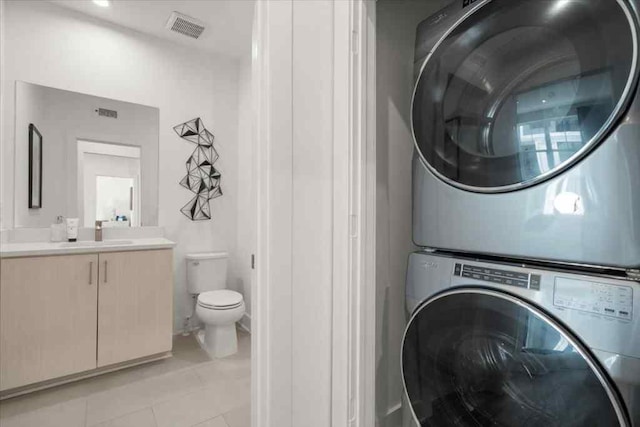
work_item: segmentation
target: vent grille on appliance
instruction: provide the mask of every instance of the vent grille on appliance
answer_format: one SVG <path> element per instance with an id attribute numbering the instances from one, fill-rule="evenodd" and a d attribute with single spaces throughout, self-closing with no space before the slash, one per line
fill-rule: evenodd
<path id="1" fill-rule="evenodd" d="M 178 12 L 173 12 L 170 17 L 165 27 L 173 31 L 195 39 L 199 38 L 205 28 L 204 23 L 196 19 L 180 13 Z"/>
<path id="2" fill-rule="evenodd" d="M 99 108 L 97 111 L 99 116 L 103 116 L 105 117 L 117 119 L 118 115 L 117 111 L 113 110 L 106 109 L 102 108 Z"/>

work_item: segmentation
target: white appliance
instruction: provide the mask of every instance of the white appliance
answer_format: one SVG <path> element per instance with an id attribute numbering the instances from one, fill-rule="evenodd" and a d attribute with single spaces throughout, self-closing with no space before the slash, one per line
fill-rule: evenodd
<path id="1" fill-rule="evenodd" d="M 407 411 L 406 426 L 459 427 L 486 425 L 564 427 L 603 426 L 640 427 L 640 283 L 623 278 L 566 270 L 551 270 L 535 266 L 499 263 L 471 258 L 457 258 L 420 252 L 410 255 L 406 292 L 407 309 L 411 315 L 402 344 L 402 371 Z"/>
<path id="2" fill-rule="evenodd" d="M 187 266 L 187 287 L 190 294 L 197 295 L 196 312 L 197 317 L 204 323 L 205 329 L 197 334 L 197 338 L 203 348 L 214 358 L 221 358 L 234 354 L 238 351 L 236 324 L 243 316 L 245 312 L 245 306 L 242 294 L 226 289 L 228 253 L 224 252 L 190 254 L 186 256 Z"/>
<path id="3" fill-rule="evenodd" d="M 544 0 L 457 0 L 419 25 L 415 53 L 416 83 L 412 107 L 412 124 L 416 148 L 414 164 L 414 242 L 419 246 L 453 252 L 486 253 L 504 257 L 607 266 L 637 274 L 640 263 L 640 111 L 637 88 L 638 66 L 638 0 Z"/>

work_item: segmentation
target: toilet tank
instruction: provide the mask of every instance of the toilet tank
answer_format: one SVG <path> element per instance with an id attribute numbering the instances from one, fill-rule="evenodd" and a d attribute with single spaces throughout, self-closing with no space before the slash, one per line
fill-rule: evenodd
<path id="1" fill-rule="evenodd" d="M 199 294 L 208 291 L 218 290 L 226 288 L 228 253 L 224 252 L 211 252 L 209 253 L 199 253 L 186 255 L 187 269 L 187 289 L 190 294 Z"/>

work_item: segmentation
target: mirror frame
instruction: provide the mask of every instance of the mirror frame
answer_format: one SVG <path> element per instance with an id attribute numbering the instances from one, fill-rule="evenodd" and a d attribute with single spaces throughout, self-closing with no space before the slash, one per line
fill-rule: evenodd
<path id="1" fill-rule="evenodd" d="M 42 207 L 42 175 L 43 139 L 42 135 L 34 124 L 30 122 L 29 127 L 29 169 L 28 207 L 31 209 L 38 209 Z M 38 156 L 34 159 L 34 152 L 35 144 L 39 144 Z M 34 185 L 37 185 L 37 200 L 34 200 Z M 34 173 L 37 169 L 38 173 L 38 182 L 34 182 Z"/>

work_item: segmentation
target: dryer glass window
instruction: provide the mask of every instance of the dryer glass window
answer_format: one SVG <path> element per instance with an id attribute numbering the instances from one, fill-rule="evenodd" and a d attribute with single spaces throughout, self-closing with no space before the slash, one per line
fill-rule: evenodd
<path id="1" fill-rule="evenodd" d="M 435 427 L 510 426 L 553 427 L 612 426 L 625 425 L 625 413 L 606 374 L 587 361 L 585 351 L 575 339 L 552 325 L 549 320 L 527 306 L 497 292 L 473 290 L 469 292 L 451 293 L 426 304 L 419 309 L 408 326 L 402 352 L 403 375 L 409 401 L 420 425 Z"/>
<path id="2" fill-rule="evenodd" d="M 569 166 L 597 144 L 606 135 L 624 108 L 635 79 L 635 32 L 622 0 L 494 0 L 486 3 L 455 28 L 434 51 L 423 67 L 414 96 L 412 118 L 415 141 L 422 157 L 437 174 L 452 184 L 482 191 L 503 191 L 533 184 Z"/>

